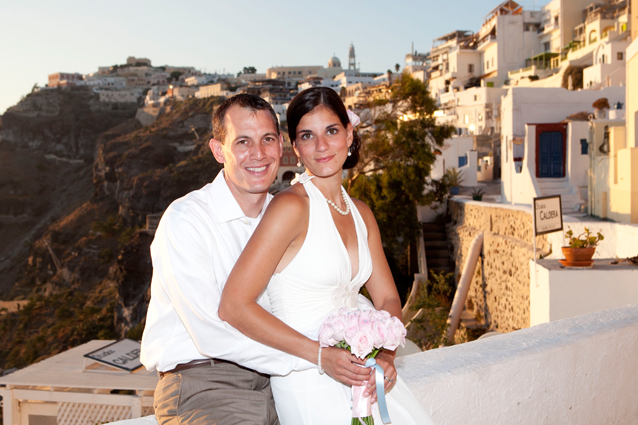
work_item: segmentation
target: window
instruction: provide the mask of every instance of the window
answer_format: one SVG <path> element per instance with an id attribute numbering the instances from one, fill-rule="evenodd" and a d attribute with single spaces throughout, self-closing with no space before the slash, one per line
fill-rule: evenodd
<path id="1" fill-rule="evenodd" d="M 554 17 L 554 26 L 558 27 L 559 25 L 559 17 L 558 15 Z"/>
<path id="2" fill-rule="evenodd" d="M 494 67 L 494 58 L 492 58 L 491 61 L 491 66 Z"/>
<path id="3" fill-rule="evenodd" d="M 485 68 L 486 66 L 486 70 L 489 69 L 489 59 L 486 63 Z"/>
<path id="4" fill-rule="evenodd" d="M 544 43 L 543 44 L 543 48 L 545 52 L 551 51 L 550 50 L 550 42 L 546 42 Z"/>
<path id="5" fill-rule="evenodd" d="M 605 64 L 605 55 L 603 55 L 605 54 L 601 55 L 600 61 L 598 61 L 602 64 Z"/>
<path id="6" fill-rule="evenodd" d="M 283 158 L 283 164 L 288 164 L 288 158 L 289 157 L 285 156 Z"/>
<path id="7" fill-rule="evenodd" d="M 617 55 L 617 59 L 619 60 L 623 60 L 623 52 L 618 52 Z"/>
<path id="8" fill-rule="evenodd" d="M 478 100 L 478 96 L 476 95 L 474 95 L 474 101 L 477 101 Z"/>
<path id="9" fill-rule="evenodd" d="M 467 114 L 465 114 L 464 119 L 465 124 L 468 124 L 469 122 L 469 115 Z"/>
<path id="10" fill-rule="evenodd" d="M 474 71 L 474 64 L 469 64 L 468 67 L 468 73 L 473 73 Z"/>

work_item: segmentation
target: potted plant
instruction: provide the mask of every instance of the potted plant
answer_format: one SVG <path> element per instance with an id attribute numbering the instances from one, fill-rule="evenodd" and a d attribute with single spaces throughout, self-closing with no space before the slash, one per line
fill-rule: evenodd
<path id="1" fill-rule="evenodd" d="M 561 261 L 562 264 L 569 267 L 589 267 L 594 261 L 590 259 L 594 256 L 595 249 L 599 242 L 603 240 L 604 236 L 599 232 L 594 236 L 589 229 L 585 227 L 584 232 L 576 236 L 570 228 L 563 237 L 568 240 L 567 245 L 562 247 L 562 252 L 566 259 Z"/>
<path id="2" fill-rule="evenodd" d="M 596 110 L 596 118 L 601 119 L 601 118 L 605 118 L 606 114 L 606 110 L 610 109 L 610 106 L 607 98 L 598 98 L 592 105 Z"/>
<path id="3" fill-rule="evenodd" d="M 457 168 L 454 167 L 447 169 L 444 177 L 449 187 L 451 187 L 450 193 L 453 195 L 458 195 L 463 181 L 463 177 L 460 171 Z"/>
<path id="4" fill-rule="evenodd" d="M 484 193 L 483 189 L 479 188 L 474 188 L 472 191 L 472 199 L 476 201 L 482 201 L 482 196 L 483 198 Z"/>

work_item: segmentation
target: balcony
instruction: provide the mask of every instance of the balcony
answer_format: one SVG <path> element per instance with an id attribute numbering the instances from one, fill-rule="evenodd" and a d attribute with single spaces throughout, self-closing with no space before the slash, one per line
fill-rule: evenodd
<path id="1" fill-rule="evenodd" d="M 480 41 L 477 47 L 477 50 L 480 51 L 485 49 L 494 42 L 495 44 L 497 40 L 495 35 L 489 35 L 484 38 L 484 39 Z"/>

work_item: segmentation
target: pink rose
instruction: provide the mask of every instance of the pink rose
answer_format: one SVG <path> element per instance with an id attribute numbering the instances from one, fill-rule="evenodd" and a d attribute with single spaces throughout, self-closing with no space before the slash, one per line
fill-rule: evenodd
<path id="1" fill-rule="evenodd" d="M 355 336 L 359 331 L 359 327 L 355 324 L 348 324 L 344 330 L 344 338 L 347 343 L 352 346 L 352 342 Z"/>
<path id="2" fill-rule="evenodd" d="M 373 329 L 372 333 L 373 339 L 373 345 L 378 348 L 382 347 L 385 342 L 386 342 L 388 335 L 387 329 L 385 324 L 381 321 L 375 321 L 373 325 Z"/>
<path id="3" fill-rule="evenodd" d="M 400 345 L 404 346 L 405 342 L 406 329 L 403 324 L 395 317 L 393 317 L 386 322 L 387 326 L 388 334 L 388 338 L 386 342 L 383 346 L 389 350 L 394 350 Z"/>
<path id="4" fill-rule="evenodd" d="M 344 332 L 346 328 L 346 322 L 343 317 L 337 316 L 331 322 L 331 326 L 333 333 L 333 339 L 338 340 L 336 341 L 341 341 L 345 340 Z"/>
<path id="5" fill-rule="evenodd" d="M 358 332 L 353 338 L 350 344 L 351 348 L 351 353 L 358 357 L 362 359 L 366 356 L 372 352 L 373 346 L 372 339 L 370 335 L 366 333 L 362 332 Z"/>
<path id="6" fill-rule="evenodd" d="M 334 332 L 331 326 L 327 325 L 324 323 L 321 327 L 319 333 L 319 341 L 321 346 L 325 347 L 329 346 L 333 346 L 340 342 L 340 341 L 333 338 Z"/>
<path id="7" fill-rule="evenodd" d="M 384 310 L 377 311 L 383 319 L 387 319 L 391 317 L 390 313 Z"/>

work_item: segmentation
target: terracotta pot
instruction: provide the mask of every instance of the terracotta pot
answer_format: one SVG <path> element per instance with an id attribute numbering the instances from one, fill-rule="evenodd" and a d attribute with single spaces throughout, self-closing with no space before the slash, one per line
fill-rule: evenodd
<path id="1" fill-rule="evenodd" d="M 590 261 L 594 254 L 596 247 L 578 248 L 562 247 L 562 251 L 565 258 L 568 262 L 577 262 Z"/>

